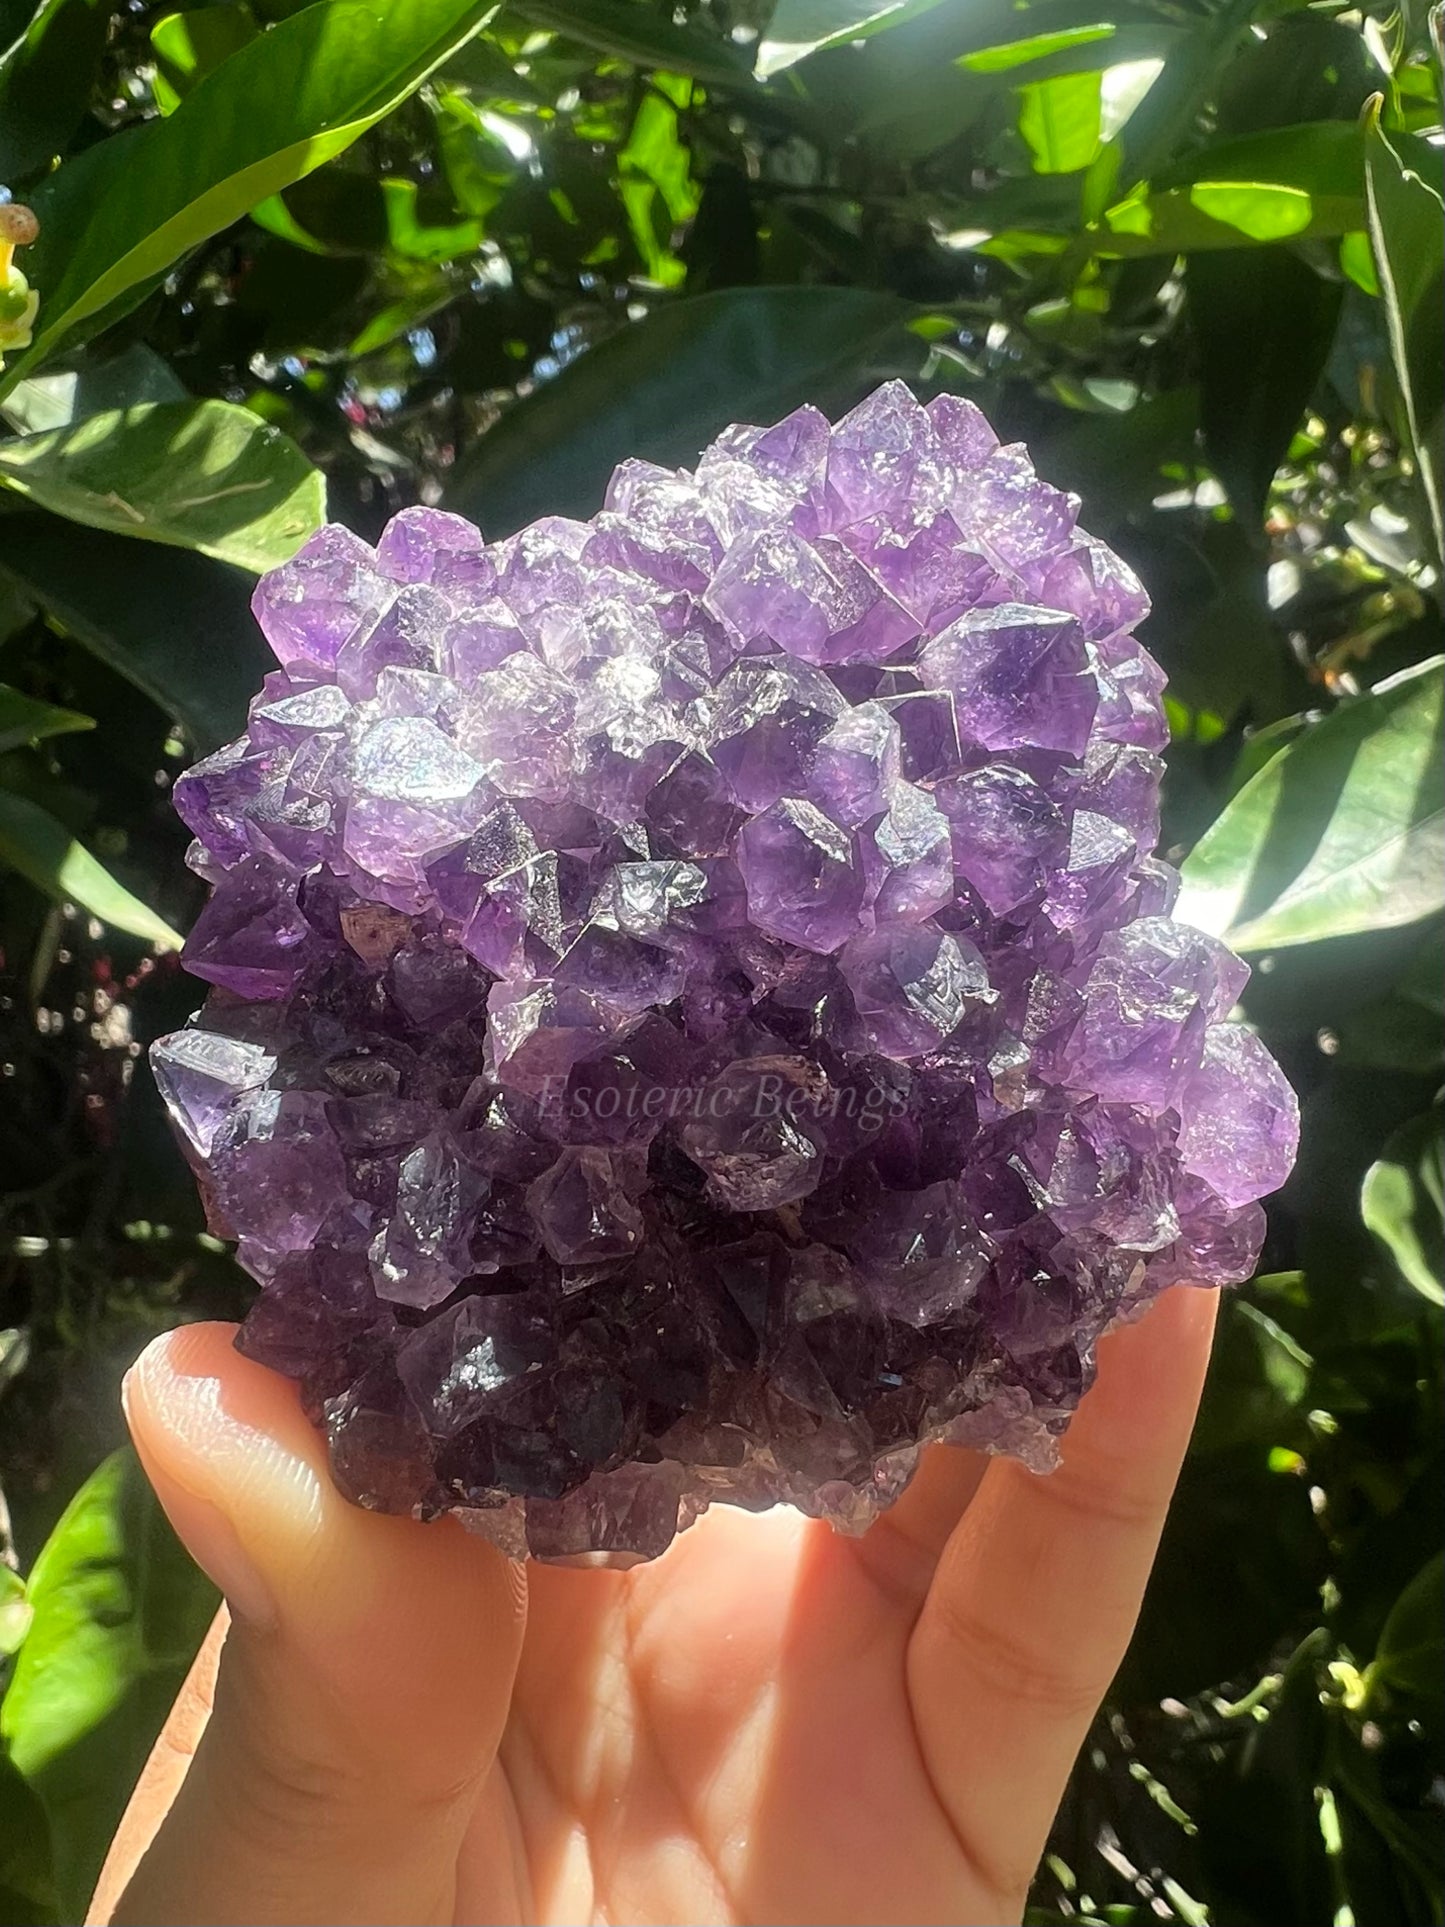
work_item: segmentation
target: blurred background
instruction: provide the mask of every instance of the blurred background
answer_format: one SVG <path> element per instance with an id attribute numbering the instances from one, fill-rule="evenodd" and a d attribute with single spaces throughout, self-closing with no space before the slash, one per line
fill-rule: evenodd
<path id="1" fill-rule="evenodd" d="M 687 462 L 729 420 L 768 421 L 807 399 L 837 412 L 886 376 L 973 396 L 1144 577 L 1156 605 L 1143 636 L 1171 674 L 1165 847 L 1256 971 L 1243 1005 L 1302 1093 L 1303 1156 L 1272 1212 L 1263 1276 L 1229 1297 L 1205 1408 L 1136 1641 L 1079 1763 L 1036 1886 L 1030 1920 L 1266 1927 L 1413 1927 L 1445 1919 L 1445 1616 L 1441 1161 L 1445 826 L 1441 771 L 1442 238 L 1439 27 L 1418 0 L 588 0 L 236 0 L 175 10 L 137 0 L 0 0 L 0 181 L 40 218 L 34 243 L 0 255 L 0 1181 L 0 1924 L 77 1921 L 117 1816 L 213 1607 L 119 1448 L 118 1378 L 148 1337 L 178 1320 L 240 1314 L 252 1289 L 202 1223 L 146 1070 L 145 1046 L 200 1002 L 174 951 L 200 900 L 167 790 L 186 762 L 235 734 L 265 661 L 246 607 L 253 581 L 329 514 L 371 537 L 400 505 L 441 501 L 501 537 L 541 513 L 590 514 L 617 459 Z"/>

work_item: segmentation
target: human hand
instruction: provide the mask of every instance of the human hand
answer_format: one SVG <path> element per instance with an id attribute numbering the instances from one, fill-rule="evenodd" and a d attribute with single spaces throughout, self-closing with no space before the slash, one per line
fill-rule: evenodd
<path id="1" fill-rule="evenodd" d="M 114 1843 L 90 1918 L 121 1923 L 631 1923 L 1016 1923 L 1070 1766 L 1130 1636 L 1197 1403 L 1214 1319 L 1215 1293 L 1179 1288 L 1101 1346 L 1101 1367 L 1051 1478 L 949 1447 L 933 1448 L 904 1498 L 859 1540 L 783 1510 L 759 1517 L 717 1507 L 656 1562 L 621 1574 L 515 1567 L 450 1520 L 431 1525 L 367 1514 L 341 1500 L 291 1386 L 233 1351 L 230 1326 L 191 1326 L 154 1342 L 127 1381 L 127 1409 L 139 1453 L 181 1538 L 229 1599 L 176 1706 Z"/>

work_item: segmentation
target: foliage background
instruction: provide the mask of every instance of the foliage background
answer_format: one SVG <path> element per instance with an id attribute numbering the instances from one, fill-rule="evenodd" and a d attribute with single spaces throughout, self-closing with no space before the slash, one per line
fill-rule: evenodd
<path id="1" fill-rule="evenodd" d="M 1206 1405 L 1137 1639 L 1077 1770 L 1036 1888 L 1034 1920 L 1391 1927 L 1445 1918 L 1440 1109 L 1445 855 L 1440 769 L 1441 248 L 1439 55 L 1419 0 L 775 0 L 250 1 L 174 9 L 137 0 L 0 0 L 0 176 L 43 224 L 22 265 L 40 296 L 33 346 L 13 348 L 0 393 L 0 1454 L 11 1524 L 0 1569 L 0 1921 L 77 1920 L 117 1813 L 212 1607 L 118 1446 L 117 1378 L 150 1333 L 185 1317 L 237 1314 L 250 1288 L 201 1225 L 145 1070 L 144 1045 L 200 1000 L 173 951 L 199 900 L 166 791 L 185 761 L 234 733 L 263 661 L 246 609 L 251 579 L 329 513 L 369 535 L 402 503 L 443 500 L 502 535 L 541 512 L 589 513 L 613 462 L 629 454 L 686 462 L 727 419 L 769 419 L 807 398 L 837 410 L 887 374 L 972 394 L 1143 574 L 1156 600 L 1147 638 L 1172 675 L 1166 845 L 1186 862 L 1190 912 L 1250 950 L 1257 971 L 1244 1003 L 1303 1094 L 1304 1154 L 1273 1212 L 1265 1275 L 1230 1298 Z M 0 332 L 22 335 L 23 284 L 0 275 Z"/>

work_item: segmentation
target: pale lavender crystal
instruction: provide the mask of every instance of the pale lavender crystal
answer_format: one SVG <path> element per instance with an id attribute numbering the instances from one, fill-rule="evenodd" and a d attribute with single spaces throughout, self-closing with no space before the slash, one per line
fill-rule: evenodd
<path id="1" fill-rule="evenodd" d="M 185 958 L 214 988 L 198 1022 L 155 1046 L 155 1074 L 212 1216 L 262 1286 L 238 1343 L 299 1382 L 343 1490 L 360 1504 L 427 1517 L 451 1510 L 516 1557 L 652 1558 L 711 1502 L 789 1503 L 858 1531 L 904 1488 L 925 1442 L 951 1439 L 1047 1464 L 1092 1373 L 1097 1336 L 1176 1280 L 1213 1285 L 1248 1275 L 1264 1234 L 1258 1199 L 1287 1177 L 1299 1129 L 1294 1098 L 1260 1040 L 1230 1018 L 1247 972 L 1225 948 L 1170 918 L 1177 878 L 1157 858 L 1163 674 L 1130 633 L 1149 611 L 1139 582 L 968 401 L 887 384 L 832 428 L 816 409 L 722 434 L 690 473 L 624 462 L 591 523 L 549 518 L 494 546 L 460 517 L 417 507 L 394 517 L 375 550 L 334 526 L 260 583 L 253 606 L 277 657 L 240 740 L 192 767 L 174 793 L 211 892 Z"/>
<path id="2" fill-rule="evenodd" d="M 1297 1143 L 1290 1089 L 1258 1036 L 1236 1024 L 1213 1024 L 1205 1033 L 1201 1065 L 1187 1080 L 1180 1107 L 1184 1122 L 1178 1145 L 1189 1171 L 1212 1186 L 1227 1206 L 1242 1206 L 1282 1185 L 1293 1164 Z"/>
<path id="3" fill-rule="evenodd" d="M 970 1008 L 994 1003 L 997 999 L 981 955 L 972 943 L 933 928 L 894 925 L 852 939 L 840 954 L 839 964 L 869 1048 L 881 1055 L 906 1060 L 928 1056 L 958 1030 Z"/>
<path id="4" fill-rule="evenodd" d="M 813 952 L 830 953 L 837 950 L 859 926 L 863 911 L 864 881 L 861 855 L 854 837 L 808 799 L 787 796 L 751 820 L 739 834 L 737 855 L 753 923 L 769 936 Z"/>
<path id="5" fill-rule="evenodd" d="M 924 685 L 953 692 L 961 737 L 984 750 L 1003 753 L 1036 747 L 1076 758 L 1083 756 L 1100 696 L 1098 680 L 1088 664 L 1083 634 L 1076 622 L 1057 611 L 1012 601 L 970 611 L 925 644 L 917 660 Z"/>

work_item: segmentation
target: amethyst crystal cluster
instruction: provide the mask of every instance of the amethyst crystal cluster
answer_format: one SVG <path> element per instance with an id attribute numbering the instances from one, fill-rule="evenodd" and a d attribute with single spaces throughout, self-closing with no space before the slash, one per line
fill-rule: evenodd
<path id="1" fill-rule="evenodd" d="M 1130 634 L 1148 608 L 1138 581 L 966 400 L 921 405 L 890 383 L 832 428 L 815 409 L 721 435 L 690 474 L 625 462 L 592 522 L 549 519 L 491 547 L 462 519 L 419 508 L 395 517 L 375 549 L 331 526 L 258 586 L 254 609 L 278 659 L 239 741 L 189 770 L 174 796 L 213 894 L 186 946 L 187 967 L 215 986 L 198 1023 L 156 1045 L 155 1071 L 220 1231 L 263 1286 L 238 1343 L 299 1383 L 344 1492 L 365 1505 L 426 1516 L 450 1510 L 517 1556 L 654 1556 L 709 1503 L 790 1504 L 859 1530 L 907 1484 L 923 1441 L 949 1439 L 1016 1453 L 1043 1469 L 1090 1378 L 1097 1335 L 1176 1280 L 1213 1285 L 1249 1274 L 1264 1230 L 1258 1198 L 1283 1181 L 1296 1145 L 1295 1099 L 1257 1037 L 1227 1020 L 1247 972 L 1219 943 L 1170 919 L 1176 876 L 1153 858 L 1164 730 L 1160 670 Z"/>

